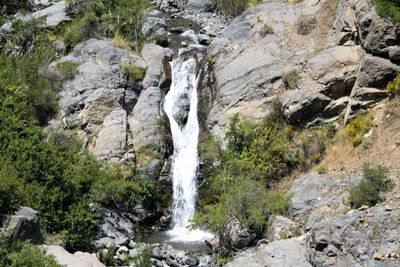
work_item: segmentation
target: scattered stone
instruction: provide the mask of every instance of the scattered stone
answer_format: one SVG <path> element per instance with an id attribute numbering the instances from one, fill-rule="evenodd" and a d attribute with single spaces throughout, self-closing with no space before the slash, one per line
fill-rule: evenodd
<path id="1" fill-rule="evenodd" d="M 31 208 L 27 207 L 21 207 L 14 215 L 11 216 L 9 223 L 5 227 L 1 234 L 5 236 L 14 240 L 25 241 L 36 243 L 42 243 L 42 237 L 40 229 L 39 217 L 39 213 L 35 210 Z"/>

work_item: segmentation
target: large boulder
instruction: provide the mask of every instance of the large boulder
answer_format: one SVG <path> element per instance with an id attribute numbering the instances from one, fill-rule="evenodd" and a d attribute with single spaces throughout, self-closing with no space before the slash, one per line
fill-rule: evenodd
<path id="1" fill-rule="evenodd" d="M 306 244 L 307 250 L 307 259 L 315 267 L 324 266 L 399 266 L 399 258 L 400 230 L 399 226 L 400 216 L 400 211 L 398 208 L 386 207 L 375 207 L 360 211 L 351 211 L 345 215 L 339 216 L 322 223 L 316 224 L 311 230 L 308 236 Z"/>
<path id="2" fill-rule="evenodd" d="M 165 132 L 163 122 L 165 117 L 161 108 L 163 96 L 163 93 L 160 88 L 163 84 L 163 80 L 170 79 L 167 66 L 172 57 L 172 51 L 157 45 L 151 44 L 147 44 L 142 51 L 143 57 L 148 65 L 148 69 L 145 77 L 143 81 L 143 90 L 138 99 L 138 101 L 128 119 L 130 131 L 130 137 L 129 144 L 136 151 L 137 162 L 142 174 L 154 178 L 158 178 L 162 169 L 166 155 L 167 148 Z"/>
<path id="3" fill-rule="evenodd" d="M 52 255 L 54 258 L 60 265 L 68 267 L 105 267 L 105 265 L 99 261 L 96 255 L 87 253 L 80 252 L 76 252 L 72 254 L 65 250 L 63 247 L 59 246 L 50 245 L 44 247 L 46 251 L 47 255 Z"/>
<path id="4" fill-rule="evenodd" d="M 5 227 L 2 232 L 3 235 L 14 240 L 24 241 L 28 241 L 34 243 L 38 243 L 42 242 L 42 237 L 40 229 L 39 214 L 36 210 L 28 207 L 22 207 L 13 215 L 12 215 L 9 222 Z"/>

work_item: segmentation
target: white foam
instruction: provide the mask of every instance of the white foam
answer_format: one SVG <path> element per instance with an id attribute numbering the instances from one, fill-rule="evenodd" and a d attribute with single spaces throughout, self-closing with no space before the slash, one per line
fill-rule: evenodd
<path id="1" fill-rule="evenodd" d="M 208 239 L 210 239 L 214 237 L 214 235 L 208 232 L 203 231 L 199 229 L 191 230 L 186 229 L 188 228 L 175 228 L 167 232 L 167 234 L 171 237 L 170 241 L 175 242 L 199 242 L 204 241 Z"/>

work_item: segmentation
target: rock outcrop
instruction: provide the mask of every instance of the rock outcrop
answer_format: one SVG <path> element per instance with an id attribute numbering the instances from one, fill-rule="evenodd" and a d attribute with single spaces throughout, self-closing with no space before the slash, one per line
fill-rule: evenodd
<path id="1" fill-rule="evenodd" d="M 141 171 L 150 177 L 157 179 L 161 171 L 166 157 L 167 147 L 163 121 L 166 120 L 161 107 L 163 97 L 163 93 L 160 88 L 166 80 L 171 79 L 168 67 L 165 67 L 166 63 L 169 67 L 168 61 L 172 59 L 173 52 L 169 49 L 166 49 L 159 46 L 150 44 L 145 46 L 142 51 L 143 56 L 148 66 L 147 72 L 143 82 L 143 90 L 138 99 L 138 101 L 128 119 L 130 130 L 130 137 L 129 145 L 135 149 L 137 159 L 136 161 Z"/>
<path id="2" fill-rule="evenodd" d="M 92 39 L 83 42 L 76 46 L 71 54 L 52 65 L 53 69 L 57 70 L 57 65 L 66 62 L 77 63 L 79 72 L 74 79 L 66 83 L 60 95 L 60 104 L 63 110 L 62 119 L 62 127 L 66 129 L 76 129 L 87 147 L 97 158 L 115 162 L 136 162 L 143 174 L 158 179 L 166 154 L 165 131 L 162 124 L 163 115 L 161 108 L 163 93 L 160 88 L 166 80 L 170 79 L 168 71 L 168 60 L 172 60 L 172 51 L 156 45 L 146 45 L 142 50 L 143 58 L 131 53 L 124 49 L 114 47 L 111 40 L 100 40 Z M 142 82 L 129 82 L 120 67 L 125 64 L 130 64 L 138 68 L 147 68 L 146 74 Z M 53 121 L 51 128 L 57 127 L 57 121 Z"/>
<path id="3" fill-rule="evenodd" d="M 1 234 L 10 239 L 15 240 L 22 241 L 26 241 L 34 243 L 41 243 L 43 240 L 42 235 L 40 230 L 39 213 L 35 210 L 31 208 L 27 207 L 22 207 L 13 215 L 12 215 L 8 223 L 3 230 Z"/>
<path id="4" fill-rule="evenodd" d="M 387 96 L 385 90 L 386 83 L 395 78 L 399 52 L 399 25 L 395 25 L 388 20 L 379 17 L 370 3 L 364 0 L 341 0 L 336 13 L 332 10 L 331 1 L 320 1 L 306 0 L 296 4 L 268 1 L 245 11 L 231 22 L 222 35 L 212 41 L 209 50 L 209 60 L 213 68 L 217 93 L 213 107 L 208 117 L 208 127 L 216 137 L 223 137 L 227 120 L 236 112 L 252 120 L 260 120 L 270 113 L 277 98 L 281 103 L 286 119 L 292 124 L 315 123 L 332 120 L 347 113 L 347 117 L 362 111 Z M 307 27 L 307 32 L 299 31 L 300 27 Z"/>

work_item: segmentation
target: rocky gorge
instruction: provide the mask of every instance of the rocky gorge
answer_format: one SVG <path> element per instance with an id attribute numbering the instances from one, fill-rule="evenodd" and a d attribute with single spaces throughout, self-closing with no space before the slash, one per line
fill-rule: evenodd
<path id="1" fill-rule="evenodd" d="M 56 76 L 64 62 L 75 64 L 77 71 L 74 77 L 63 84 L 58 101 L 61 111 L 46 125 L 46 131 L 74 132 L 80 139 L 84 148 L 105 164 L 118 164 L 135 166 L 138 177 L 155 182 L 163 193 L 171 194 L 173 184 L 172 171 L 174 152 L 170 123 L 164 110 L 165 98 L 171 87 L 172 79 L 171 61 L 181 55 L 196 58 L 199 78 L 197 91 L 198 99 L 197 112 L 201 143 L 209 134 L 224 144 L 230 117 L 238 113 L 245 119 L 255 122 L 261 121 L 275 111 L 276 103 L 280 106 L 284 120 L 295 127 L 311 127 L 329 123 L 344 124 L 361 113 L 373 111 L 378 113 L 388 96 L 386 85 L 396 78 L 400 61 L 400 25 L 378 15 L 374 6 L 368 0 L 340 0 L 335 4 L 327 0 L 281 1 L 262 1 L 232 19 L 216 13 L 213 0 L 160 0 L 153 2 L 141 29 L 146 41 L 139 52 L 118 44 L 114 38 L 90 38 L 74 46 L 72 50 L 49 65 L 48 72 Z M 362 176 L 359 166 L 364 154 L 349 154 L 347 160 L 355 163 L 350 167 L 332 164 L 328 172 L 323 173 L 307 170 L 296 176 L 287 188 L 287 193 L 290 197 L 287 214 L 269 217 L 268 229 L 259 238 L 244 231 L 239 224 L 232 223 L 230 234 L 235 251 L 226 266 L 400 266 L 400 217 L 397 188 L 386 202 L 372 207 L 366 206 L 355 209 L 350 205 L 348 188 L 360 181 Z M 210 249 L 200 251 L 186 251 L 175 248 L 166 242 L 150 244 L 137 239 L 137 229 L 145 228 L 147 232 L 169 228 L 171 220 L 170 198 L 164 207 L 137 205 L 129 212 L 100 207 L 96 235 L 97 255 L 81 252 L 69 253 L 61 246 L 46 243 L 45 250 L 64 266 L 106 266 L 97 257 L 110 253 L 116 265 L 127 265 L 125 259 L 147 257 L 150 263 L 130 263 L 130 266 L 213 266 L 212 250 L 218 248 L 218 238 L 207 241 Z M 9 237 L 41 244 L 48 238 L 39 231 L 39 213 L 27 207 L 21 207 L 3 230 Z M 41 1 L 31 15 L 35 18 L 46 18 L 42 28 L 53 29 L 72 19 L 65 1 Z M 190 107 L 188 96 L 180 98 L 177 121 L 186 124 Z M 386 143 L 397 149 L 396 131 L 383 123 L 386 117 L 373 122 L 375 128 L 391 129 L 393 136 Z M 207 183 L 207 177 L 201 173 L 204 159 L 200 157 L 200 165 L 197 185 Z M 369 161 L 379 161 L 386 149 L 370 152 Z M 0 28 L 5 39 L 13 24 L 7 23 Z M 390 165 L 396 166 L 396 152 L 392 152 Z M 371 138 L 379 138 L 379 130 L 370 131 Z M 398 179 L 396 168 L 390 175 Z M 329 164 L 328 158 L 322 164 Z"/>

